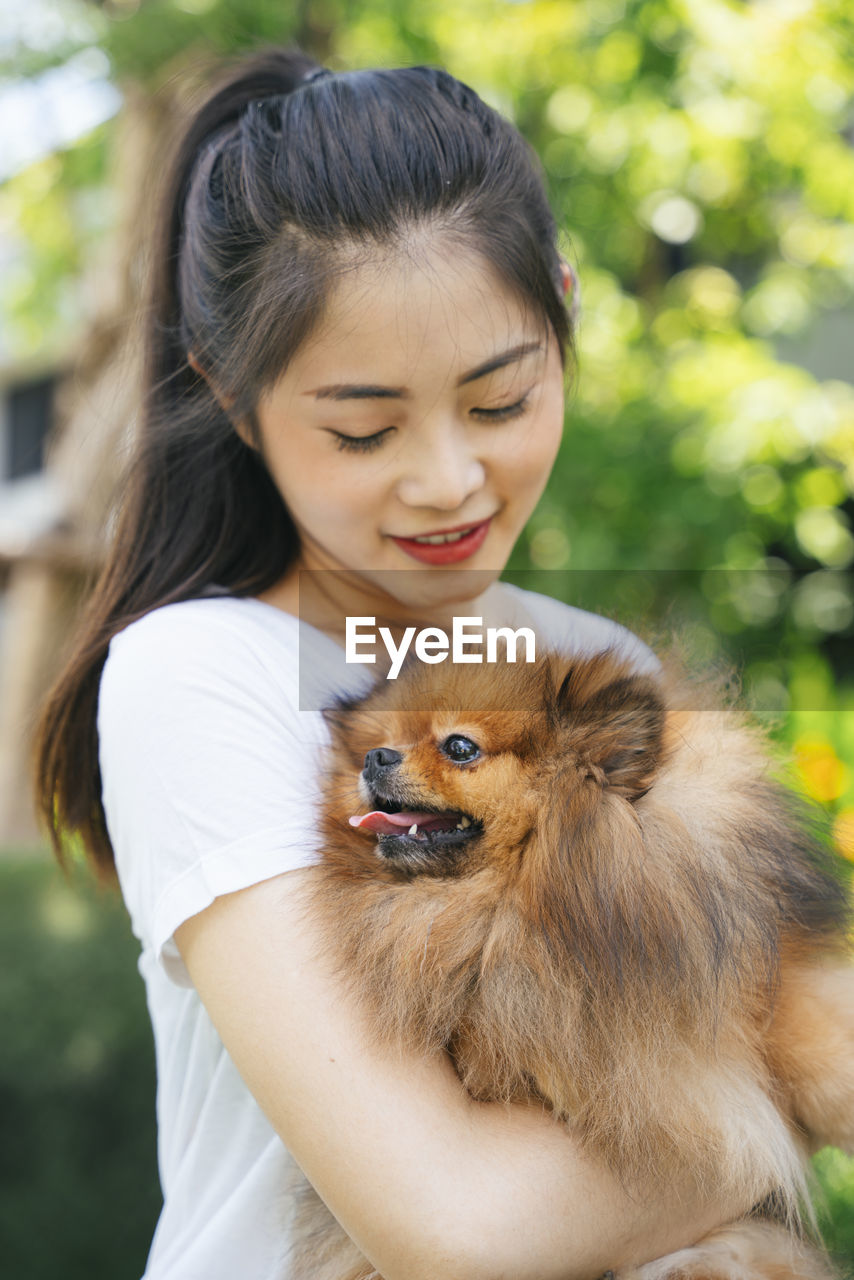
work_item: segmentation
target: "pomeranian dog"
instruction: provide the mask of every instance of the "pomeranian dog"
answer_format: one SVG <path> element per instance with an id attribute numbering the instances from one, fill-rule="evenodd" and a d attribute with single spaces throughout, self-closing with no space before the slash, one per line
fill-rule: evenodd
<path id="1" fill-rule="evenodd" d="M 616 653 L 574 659 L 549 652 L 531 665 L 449 668 L 412 665 L 359 701 L 342 702 L 324 713 L 333 736 L 323 820 L 324 855 L 313 902 L 344 976 L 367 1008 L 377 1039 L 448 1051 L 467 1090 L 481 1100 L 537 1100 L 625 1181 L 648 1194 L 687 1171 L 713 1196 L 734 1195 L 759 1206 L 750 1216 L 667 1258 L 616 1273 L 616 1280 L 820 1280 L 833 1275 L 828 1257 L 805 1238 L 807 1156 L 827 1143 L 854 1153 L 854 968 L 850 963 L 845 894 L 825 866 L 826 856 L 806 808 L 776 779 L 762 733 L 717 695 L 675 676 L 639 674 Z M 306 1184 L 291 1267 L 298 1280 L 366 1280 L 376 1274 Z"/>

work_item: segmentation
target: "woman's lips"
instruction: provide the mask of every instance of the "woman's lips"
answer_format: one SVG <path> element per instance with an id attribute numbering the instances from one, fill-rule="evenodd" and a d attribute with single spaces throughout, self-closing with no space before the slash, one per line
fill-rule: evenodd
<path id="1" fill-rule="evenodd" d="M 421 543 L 411 539 L 392 536 L 392 540 L 407 554 L 420 562 L 435 565 L 444 565 L 465 560 L 475 553 L 483 543 L 488 533 L 492 517 L 487 520 L 471 527 L 470 531 L 455 541 L 436 544 Z"/>

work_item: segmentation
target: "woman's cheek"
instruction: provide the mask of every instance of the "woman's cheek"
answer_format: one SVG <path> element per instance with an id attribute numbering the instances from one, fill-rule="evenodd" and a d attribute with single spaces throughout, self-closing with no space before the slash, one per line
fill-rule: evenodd
<path id="1" fill-rule="evenodd" d="M 550 474 L 558 454 L 563 434 L 563 403 L 562 398 L 556 406 L 548 406 L 548 411 L 544 413 L 541 421 L 535 424 L 535 428 L 529 439 L 529 446 L 523 455 L 527 463 L 527 474 L 532 485 L 539 482 L 544 486 Z"/>

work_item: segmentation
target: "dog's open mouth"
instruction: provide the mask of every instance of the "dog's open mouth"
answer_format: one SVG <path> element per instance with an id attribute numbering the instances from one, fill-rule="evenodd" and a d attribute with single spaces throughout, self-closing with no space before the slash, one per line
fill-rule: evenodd
<path id="1" fill-rule="evenodd" d="M 368 813 L 350 817 L 349 821 L 351 826 L 383 835 L 401 836 L 405 834 L 414 839 L 426 841 L 441 835 L 459 835 L 466 839 L 478 829 L 470 816 L 458 812 L 412 811 L 393 811 L 382 809 L 375 809 Z"/>
<path id="2" fill-rule="evenodd" d="M 417 790 L 394 769 L 394 776 L 370 777 L 366 768 L 361 777 L 360 792 L 369 807 L 369 812 L 352 816 L 348 820 L 352 827 L 376 839 L 376 855 L 381 861 L 408 876 L 423 874 L 442 876 L 457 874 L 467 862 L 465 855 L 472 841 L 483 834 L 483 825 L 475 817 L 460 810 L 442 809 L 424 804 Z"/>

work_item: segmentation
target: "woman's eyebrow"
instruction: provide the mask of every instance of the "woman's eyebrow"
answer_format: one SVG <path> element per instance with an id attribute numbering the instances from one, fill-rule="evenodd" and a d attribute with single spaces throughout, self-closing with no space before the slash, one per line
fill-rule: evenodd
<path id="1" fill-rule="evenodd" d="M 352 399 L 404 399 L 409 398 L 410 394 L 405 388 L 386 387 L 377 385 L 336 384 L 305 392 L 302 395 L 312 395 L 318 399 L 329 399 L 338 401 Z"/>
<path id="2" fill-rule="evenodd" d="M 408 399 L 412 394 L 405 388 L 366 384 L 333 384 L 304 392 L 303 395 L 336 401 L 370 399 Z M 539 342 L 530 342 L 517 345 L 500 354 L 493 357 L 460 377 L 456 386 L 466 385 L 521 359 L 525 356 L 541 350 L 543 345 Z"/>
<path id="3" fill-rule="evenodd" d="M 462 386 L 472 382 L 512 363 L 519 361 L 525 356 L 541 350 L 543 345 L 539 342 L 530 342 L 520 344 L 488 360 L 460 378 L 457 385 Z"/>

